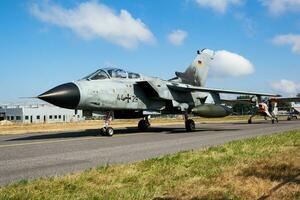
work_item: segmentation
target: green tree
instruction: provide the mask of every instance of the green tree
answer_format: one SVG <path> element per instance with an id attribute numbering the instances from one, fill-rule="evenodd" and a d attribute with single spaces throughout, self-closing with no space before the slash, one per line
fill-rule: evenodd
<path id="1" fill-rule="evenodd" d="M 253 108 L 252 108 L 254 105 L 250 103 L 251 96 L 245 95 L 241 95 L 243 96 L 239 96 L 238 95 L 237 100 L 243 100 L 241 101 L 245 100 L 245 103 L 238 103 L 234 104 L 232 108 L 233 112 L 239 115 L 248 115 L 252 113 Z"/>
<path id="2" fill-rule="evenodd" d="M 285 102 L 282 101 L 278 102 L 277 108 L 278 106 L 279 110 L 288 110 L 292 108 L 290 107 L 292 107 L 290 102 Z"/>

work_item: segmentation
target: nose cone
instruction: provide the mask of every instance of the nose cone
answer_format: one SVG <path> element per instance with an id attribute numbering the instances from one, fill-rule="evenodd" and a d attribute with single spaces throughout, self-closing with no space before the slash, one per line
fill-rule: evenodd
<path id="1" fill-rule="evenodd" d="M 80 100 L 80 92 L 78 87 L 73 83 L 66 83 L 53 88 L 46 92 L 38 96 L 38 98 L 54 105 L 64 108 L 73 109 L 77 108 L 78 105 Z"/>

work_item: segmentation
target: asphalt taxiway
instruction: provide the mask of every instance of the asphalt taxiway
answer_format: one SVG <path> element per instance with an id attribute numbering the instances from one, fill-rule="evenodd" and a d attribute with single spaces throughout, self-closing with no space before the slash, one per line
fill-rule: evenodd
<path id="1" fill-rule="evenodd" d="M 136 128 L 116 129 L 116 134 L 112 137 L 106 137 L 98 136 L 99 130 L 90 130 L 74 132 L 65 132 L 13 135 L 4 135 L 0 136 L 0 185 L 8 184 L 23 179 L 30 179 L 49 176 L 60 175 L 80 171 L 101 165 L 116 163 L 126 163 L 155 157 L 185 150 L 198 149 L 231 141 L 263 135 L 267 135 L 288 130 L 300 129 L 300 125 L 299 121 L 283 121 L 273 125 L 269 122 L 259 122 L 255 124 L 237 123 L 227 123 L 197 124 L 197 131 L 189 133 L 185 132 L 183 125 L 176 125 L 160 127 L 152 127 L 146 132 L 139 132 Z"/>

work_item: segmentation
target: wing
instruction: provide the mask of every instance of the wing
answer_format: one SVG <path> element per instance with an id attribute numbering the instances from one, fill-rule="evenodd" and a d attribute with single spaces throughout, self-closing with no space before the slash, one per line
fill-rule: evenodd
<path id="1" fill-rule="evenodd" d="M 169 83 L 168 86 L 171 89 L 181 91 L 195 91 L 213 93 L 222 94 L 231 94 L 250 95 L 260 96 L 271 97 L 279 97 L 281 96 L 277 94 L 267 93 L 253 92 L 234 90 L 230 90 L 222 89 L 210 88 L 193 86 L 186 84 L 173 83 Z"/>

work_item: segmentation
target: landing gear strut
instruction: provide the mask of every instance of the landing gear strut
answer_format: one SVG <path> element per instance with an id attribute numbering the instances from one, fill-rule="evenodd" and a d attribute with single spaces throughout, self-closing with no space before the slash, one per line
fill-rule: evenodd
<path id="1" fill-rule="evenodd" d="M 188 115 L 186 114 L 184 115 L 185 123 L 185 127 L 187 132 L 190 132 L 195 131 L 195 123 L 192 119 L 188 119 Z"/>
<path id="2" fill-rule="evenodd" d="M 253 114 L 252 114 L 248 120 L 248 124 L 252 124 L 252 117 L 253 119 L 256 115 L 256 113 L 255 113 Z"/>
<path id="3" fill-rule="evenodd" d="M 151 125 L 149 121 L 149 116 L 144 117 L 146 118 L 140 120 L 138 124 L 138 127 L 140 131 L 146 131 L 150 126 Z"/>
<path id="4" fill-rule="evenodd" d="M 275 117 L 272 121 L 272 123 L 276 123 L 275 122 L 275 120 L 277 124 L 279 121 L 277 117 Z M 273 121 L 274 121 L 274 122 L 273 122 Z"/>
<path id="5" fill-rule="evenodd" d="M 101 130 L 101 135 L 106 136 L 111 136 L 109 137 L 113 136 L 114 132 L 114 129 L 111 127 L 110 126 L 111 120 L 112 122 L 112 117 L 113 113 L 110 111 L 109 110 L 106 114 L 105 118 L 105 122 L 103 128 Z"/>

